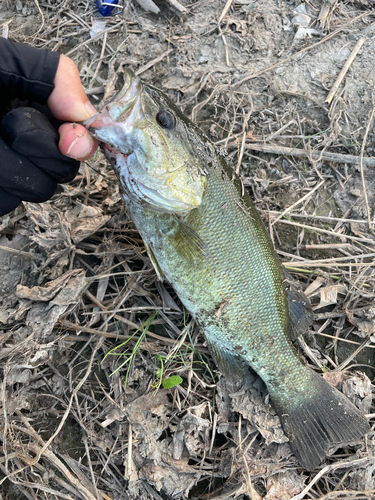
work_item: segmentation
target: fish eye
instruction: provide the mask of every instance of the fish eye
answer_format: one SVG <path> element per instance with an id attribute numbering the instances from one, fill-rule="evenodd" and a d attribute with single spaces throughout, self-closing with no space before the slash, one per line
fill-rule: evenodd
<path id="1" fill-rule="evenodd" d="M 162 110 L 157 113 L 156 118 L 157 121 L 162 128 L 170 130 L 174 128 L 175 124 L 175 119 L 173 115 L 173 114 L 168 111 L 164 111 Z"/>

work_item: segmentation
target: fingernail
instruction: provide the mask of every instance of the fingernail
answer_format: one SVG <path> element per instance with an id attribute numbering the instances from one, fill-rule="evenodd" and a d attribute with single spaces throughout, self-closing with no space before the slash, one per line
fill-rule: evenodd
<path id="1" fill-rule="evenodd" d="M 75 159 L 85 158 L 93 149 L 94 147 L 94 141 L 91 137 L 86 135 L 83 135 L 76 138 L 72 143 L 65 155 Z"/>
<path id="2" fill-rule="evenodd" d="M 97 113 L 97 111 L 93 105 L 92 105 L 90 101 L 87 101 L 85 105 L 86 108 L 90 115 L 90 117 Z"/>

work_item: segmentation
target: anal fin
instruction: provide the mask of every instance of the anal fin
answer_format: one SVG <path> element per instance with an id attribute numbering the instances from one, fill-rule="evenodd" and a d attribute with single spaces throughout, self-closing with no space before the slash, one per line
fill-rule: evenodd
<path id="1" fill-rule="evenodd" d="M 222 345 L 220 345 L 212 339 L 212 341 L 206 334 L 206 338 L 208 345 L 209 349 L 220 371 L 224 376 L 224 377 L 230 381 L 235 382 L 243 378 L 245 371 L 245 364 L 241 358 L 236 353 Z"/>

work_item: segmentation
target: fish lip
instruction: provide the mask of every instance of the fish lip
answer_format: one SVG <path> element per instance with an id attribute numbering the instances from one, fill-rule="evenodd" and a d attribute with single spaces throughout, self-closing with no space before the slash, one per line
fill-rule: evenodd
<path id="1" fill-rule="evenodd" d="M 142 82 L 130 69 L 126 69 L 124 73 L 124 85 L 120 90 L 107 105 L 104 109 L 112 103 L 121 102 L 127 97 L 129 93 L 136 91 L 136 94 L 132 96 L 129 100 L 131 109 L 134 106 L 135 102 L 140 95 L 144 89 Z M 100 111 L 95 114 L 89 118 L 83 121 L 78 123 L 82 125 L 88 130 L 92 124 L 101 115 L 103 111 Z"/>
<path id="2" fill-rule="evenodd" d="M 91 136 L 101 141 L 100 133 L 101 129 L 111 126 L 121 128 L 133 125 L 142 121 L 145 117 L 142 102 L 142 96 L 144 89 L 142 81 L 130 70 L 126 70 L 124 84 L 122 88 L 110 102 L 106 104 L 102 110 L 86 120 L 80 122 L 88 131 Z M 113 142 L 112 146 L 116 146 Z"/>
<path id="3" fill-rule="evenodd" d="M 86 120 L 79 122 L 79 124 L 85 127 L 90 133 L 90 130 L 89 130 L 92 124 L 93 123 L 94 123 L 101 113 L 102 112 L 98 112 Z"/>

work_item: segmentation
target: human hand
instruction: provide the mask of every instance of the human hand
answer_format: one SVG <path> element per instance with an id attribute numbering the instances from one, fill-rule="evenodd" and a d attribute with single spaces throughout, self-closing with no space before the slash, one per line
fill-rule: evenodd
<path id="1" fill-rule="evenodd" d="M 29 62 L 31 67 L 38 67 L 41 52 L 26 46 L 28 56 L 19 59 L 18 49 L 10 44 L 4 46 L 10 50 L 9 59 L 0 59 L 0 86 L 5 86 L 0 98 L 0 216 L 12 211 L 21 201 L 42 202 L 52 197 L 58 183 L 68 182 L 74 178 L 79 168 L 79 162 L 72 158 L 86 159 L 93 154 L 97 146 L 96 141 L 90 137 L 83 126 L 66 123 L 61 126 L 59 135 L 54 125 L 56 124 L 51 113 L 58 119 L 76 121 L 86 119 L 97 112 L 90 103 L 81 86 L 78 70 L 72 60 L 64 56 L 54 57 L 56 72 L 51 75 L 55 77 L 55 87 L 47 100 L 48 108 L 35 103 L 29 108 L 21 99 L 38 97 L 43 91 L 38 79 L 34 80 L 31 74 L 25 85 L 20 70 L 20 77 L 13 86 L 8 74 L 11 69 L 15 72 L 18 68 L 17 63 L 26 73 L 32 70 L 24 65 Z M 8 60 L 16 67 L 7 70 L 6 65 Z M 21 101 L 14 101 L 15 97 L 20 95 Z M 35 56 L 35 66 L 31 66 Z M 37 89 L 34 94 L 34 81 Z M 5 71 L 1 66 L 1 61 L 5 67 Z M 51 57 L 48 62 L 51 66 Z"/>
<path id="2" fill-rule="evenodd" d="M 61 55 L 54 82 L 55 87 L 47 100 L 47 104 L 54 117 L 60 120 L 68 122 L 80 122 L 88 119 L 96 113 L 94 106 L 90 103 L 82 87 L 78 70 L 73 61 L 68 57 Z M 65 123 L 59 127 L 59 148 L 62 154 L 80 160 L 86 159 L 93 155 L 98 145 L 97 141 L 91 137 L 85 127 L 77 123 Z"/>

